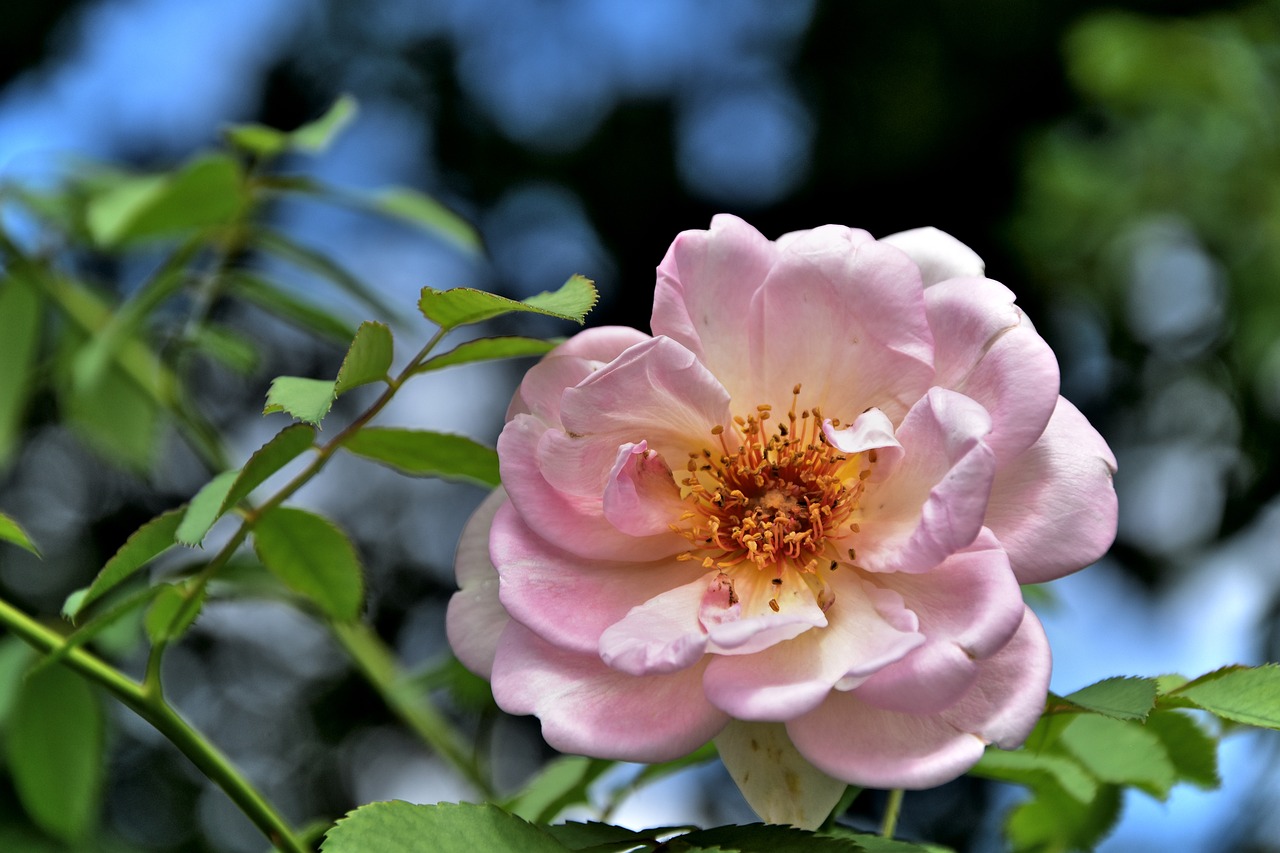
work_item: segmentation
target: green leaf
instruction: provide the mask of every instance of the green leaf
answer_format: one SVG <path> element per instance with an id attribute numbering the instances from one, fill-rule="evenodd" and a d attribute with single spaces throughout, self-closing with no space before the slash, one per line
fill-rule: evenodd
<path id="1" fill-rule="evenodd" d="M 719 849 L 744 853 L 861 853 L 865 849 L 860 842 L 847 837 L 825 836 L 786 826 L 770 824 L 749 824 L 740 826 L 725 826 L 691 832 L 678 838 L 695 849 Z M 911 844 L 898 848 L 904 853 L 925 853 L 921 849 Z"/>
<path id="2" fill-rule="evenodd" d="M 57 666 L 32 675 L 24 682 L 12 711 L 7 740 L 8 764 L 20 802 L 36 824 L 53 836 L 72 844 L 87 837 L 95 821 L 104 768 L 104 726 L 102 709 L 88 684 L 69 670 Z"/>
<path id="3" fill-rule="evenodd" d="M 210 529 L 220 516 L 227 496 L 240 473 L 236 471 L 226 471 L 216 476 L 202 487 L 192 499 L 175 534 L 175 540 L 180 544 L 192 547 L 199 546 Z"/>
<path id="4" fill-rule="evenodd" d="M 1160 738 L 1139 723 L 1114 719 L 1097 715 L 1078 715 L 1063 730 L 1058 743 L 1100 781 L 1138 787 L 1161 799 L 1165 797 L 1176 780 L 1174 766 Z"/>
<path id="5" fill-rule="evenodd" d="M 473 227 L 451 210 L 430 196 L 409 188 L 399 187 L 382 191 L 373 196 L 369 203 L 370 208 L 382 214 L 396 218 L 422 228 L 445 239 L 464 250 L 475 253 L 481 249 L 481 239 Z"/>
<path id="6" fill-rule="evenodd" d="M 159 443 L 157 437 L 161 421 L 161 414 L 157 401 L 117 367 L 108 367 L 97 383 L 79 388 L 72 383 L 62 388 L 65 419 L 88 445 L 102 454 L 139 472 L 148 471 Z"/>
<path id="7" fill-rule="evenodd" d="M 66 635 L 58 647 L 38 661 L 31 670 L 35 672 L 47 667 L 56 666 L 73 650 L 96 638 L 110 638 L 114 628 L 118 634 L 119 626 L 125 617 L 132 615 L 154 597 L 159 590 L 155 587 L 144 587 L 119 600 L 111 601 L 110 607 L 77 626 L 70 634 Z M 69 595 L 63 607 L 64 617 L 74 612 L 88 589 L 81 589 Z M 133 644 L 136 631 L 130 630 L 129 644 Z"/>
<path id="8" fill-rule="evenodd" d="M 333 283 L 346 293 L 384 317 L 393 318 L 400 316 L 398 311 L 387 303 L 370 287 L 335 261 L 322 253 L 298 243 L 282 234 L 263 228 L 256 228 L 251 235 L 254 246 L 280 259 L 312 272 Z"/>
<path id="9" fill-rule="evenodd" d="M 69 616 L 74 620 L 94 602 L 175 543 L 177 530 L 186 512 L 186 507 L 182 506 L 165 512 L 149 521 L 132 534 L 98 574 Z"/>
<path id="10" fill-rule="evenodd" d="M 11 543 L 23 548 L 36 556 L 40 556 L 39 550 L 29 536 L 16 521 L 4 513 L 0 513 L 0 539 Z"/>
<path id="11" fill-rule="evenodd" d="M 587 788 L 607 770 L 613 766 L 615 762 L 576 756 L 563 756 L 550 762 L 526 784 L 520 793 L 503 805 L 513 814 L 538 824 L 547 824 L 570 806 L 587 802 Z"/>
<path id="12" fill-rule="evenodd" d="M 670 837 L 690 831 L 693 827 L 670 827 L 636 830 L 593 821 L 589 822 L 570 822 L 540 827 L 570 850 L 587 850 L 604 852 L 609 850 L 630 851 L 644 845 L 656 846 Z"/>
<path id="13" fill-rule="evenodd" d="M 1145 719 L 1155 705 L 1157 694 L 1157 683 L 1154 679 L 1131 677 L 1112 677 L 1088 686 L 1068 695 L 1065 699 L 1084 709 L 1118 719 Z"/>
<path id="14" fill-rule="evenodd" d="M 1223 719 L 1242 724 L 1280 730 L 1280 665 L 1269 664 L 1258 667 L 1233 666 L 1214 671 L 1191 681 L 1169 692 L 1169 697 L 1186 701 Z"/>
<path id="15" fill-rule="evenodd" d="M 330 521 L 312 513 L 296 508 L 276 507 L 259 518 L 254 527 L 254 547 L 263 565 L 290 588 L 313 602 L 327 615 L 336 620 L 353 620 L 358 616 L 363 598 L 363 575 L 356 552 L 348 538 Z"/>
<path id="16" fill-rule="evenodd" d="M 336 396 L 336 382 L 329 380 L 320 380 L 300 377 L 282 376 L 273 380 L 267 394 L 267 400 L 263 410 L 263 415 L 278 412 L 284 412 L 303 422 L 318 425 L 331 408 Z"/>
<path id="17" fill-rule="evenodd" d="M 86 210 L 86 223 L 91 236 L 98 245 L 112 247 L 134 241 L 172 236 L 189 230 L 231 224 L 248 204 L 241 168 L 235 159 L 223 154 L 211 154 L 194 160 L 175 173 L 122 178 L 109 189 L 90 200 Z"/>
<path id="18" fill-rule="evenodd" d="M 388 325 L 376 322 L 364 322 L 359 328 L 339 370 L 334 390 L 339 395 L 358 386 L 386 380 L 393 358 L 393 337 Z"/>
<path id="19" fill-rule="evenodd" d="M 523 853 L 563 853 L 568 849 L 545 831 L 492 805 L 453 804 L 417 805 L 397 801 L 367 804 L 351 812 L 327 832 L 321 850 L 325 853 L 389 853 L 429 848 L 435 853 L 486 853 L 490 851 L 519 851 Z"/>
<path id="20" fill-rule="evenodd" d="M 543 292 L 519 302 L 479 290 L 464 288 L 441 291 L 427 287 L 422 290 L 419 307 L 425 317 L 446 330 L 478 322 L 512 312 L 531 312 L 582 323 L 599 297 L 592 281 L 576 274 L 555 292 Z"/>
<path id="21" fill-rule="evenodd" d="M 38 352 L 43 313 L 41 301 L 37 291 L 19 278 L 9 277 L 0 281 L 0 375 L 5 378 L 0 384 L 0 467 L 7 463 L 17 447 L 25 410 L 32 389 L 36 357 Z"/>
<path id="22" fill-rule="evenodd" d="M 1111 785 L 1102 786 L 1094 799 L 1088 803 L 1081 803 L 1052 783 L 1046 783 L 1037 787 L 1035 797 L 1015 808 L 1006 822 L 1006 833 L 1016 853 L 1025 851 L 1039 853 L 1043 851 L 1092 850 L 1111 830 L 1120 816 L 1122 801 L 1119 788 Z"/>
<path id="23" fill-rule="evenodd" d="M 829 835 L 833 837 L 855 842 L 859 848 L 867 853 L 955 853 L 942 845 L 914 843 L 895 839 L 890 839 L 877 835 L 855 831 L 838 826 L 818 834 L 824 836 Z"/>
<path id="24" fill-rule="evenodd" d="M 292 424 L 282 430 L 253 454 L 243 467 L 223 502 L 219 512 L 225 513 L 246 498 L 260 485 L 290 462 L 312 447 L 315 434 L 314 428 L 305 424 Z"/>
<path id="25" fill-rule="evenodd" d="M 332 342 L 344 345 L 353 339 L 356 330 L 339 317 L 317 306 L 296 297 L 274 283 L 246 271 L 234 271 L 227 276 L 228 293 L 246 300 L 301 329 L 318 334 Z"/>
<path id="26" fill-rule="evenodd" d="M 1217 740 L 1208 733 L 1189 715 L 1176 711 L 1160 711 L 1151 715 L 1146 722 L 1146 729 L 1154 733 L 1163 744 L 1173 764 L 1178 779 L 1208 790 L 1217 789 L 1221 784 L 1217 760 Z"/>
<path id="27" fill-rule="evenodd" d="M 539 339 L 515 336 L 483 338 L 465 342 L 451 350 L 422 363 L 414 372 L 419 373 L 462 364 L 491 360 L 544 355 L 556 346 L 556 342 Z"/>
<path id="28" fill-rule="evenodd" d="M 1025 750 L 1007 751 L 989 747 L 978 764 L 969 771 L 974 776 L 1032 786 L 1047 777 L 1058 783 L 1064 792 L 1083 803 L 1090 802 L 1097 793 L 1098 785 L 1097 780 L 1072 758 L 1048 752 L 1036 752 Z"/>
<path id="29" fill-rule="evenodd" d="M 197 328 L 192 339 L 193 345 L 200 351 L 235 372 L 244 375 L 252 374 L 258 367 L 260 359 L 258 350 L 255 344 L 247 338 L 228 328 L 205 323 Z"/>
<path id="30" fill-rule="evenodd" d="M 259 157 L 270 158 L 289 150 L 313 154 L 325 151 L 333 140 L 355 117 L 358 111 L 356 100 L 352 96 L 343 94 L 320 118 L 288 132 L 254 123 L 227 126 L 223 132 L 232 144 Z"/>
<path id="31" fill-rule="evenodd" d="M 203 584 L 197 584 L 191 592 L 178 585 L 162 584 L 144 619 L 144 626 L 152 644 L 159 645 L 168 643 L 182 636 L 196 620 L 202 609 L 207 589 Z"/>
<path id="32" fill-rule="evenodd" d="M 364 428 L 343 442 L 345 449 L 358 455 L 383 463 L 411 476 L 429 476 L 470 482 L 491 487 L 500 483 L 496 451 L 463 436 L 397 428 Z"/>

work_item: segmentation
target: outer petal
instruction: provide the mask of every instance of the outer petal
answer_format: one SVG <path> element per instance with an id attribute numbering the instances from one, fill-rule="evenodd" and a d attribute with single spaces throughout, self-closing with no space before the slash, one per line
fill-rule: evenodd
<path id="1" fill-rule="evenodd" d="M 631 608 L 697 577 L 702 571 L 696 564 L 671 560 L 617 562 L 582 558 L 555 547 L 534 532 L 511 505 L 504 505 L 495 515 L 490 542 L 490 554 L 501 578 L 500 598 L 508 614 L 548 641 L 565 648 L 592 655 L 597 654 L 600 636 L 608 627 L 623 619 Z"/>
<path id="2" fill-rule="evenodd" d="M 896 233 L 882 238 L 881 242 L 887 243 L 905 252 L 919 266 L 923 283 L 926 288 L 950 278 L 983 276 L 985 266 L 981 258 L 967 246 L 952 236 L 933 227 L 924 227 Z"/>
<path id="3" fill-rule="evenodd" d="M 550 425 L 558 426 L 560 398 L 564 390 L 573 386 L 635 344 L 648 340 L 649 336 L 628 327 L 597 327 L 582 331 L 554 349 L 527 372 L 508 409 L 507 420 L 521 413 L 533 413 Z"/>
<path id="4" fill-rule="evenodd" d="M 845 571 L 850 579 L 841 585 L 834 603 L 827 612 L 828 625 L 749 656 L 718 656 L 709 663 L 704 682 L 709 699 L 736 719 L 785 721 L 816 708 L 837 683 L 849 676 L 860 680 L 898 659 L 926 640 L 917 630 L 916 616 L 904 608 L 902 598 L 897 593 L 877 588 Z"/>
<path id="5" fill-rule="evenodd" d="M 811 830 L 820 826 L 845 793 L 846 783 L 832 778 L 818 770 L 798 752 L 792 744 L 783 725 L 776 723 L 754 723 L 731 721 L 715 739 L 716 746 L 727 769 L 752 808 L 765 822 L 776 824 L 788 824 Z"/>
<path id="6" fill-rule="evenodd" d="M 1055 356 L 1014 302 L 1014 294 L 1002 285 L 986 279 L 965 278 L 948 280 L 926 290 L 925 299 L 935 340 L 935 384 L 961 392 L 982 404 L 992 418 L 993 428 L 986 441 L 1002 465 L 1033 444 L 1045 428 L 1058 398 L 1059 372 Z"/>
<path id="7" fill-rule="evenodd" d="M 824 773 L 865 787 L 918 789 L 935 786 L 955 778 L 977 762 L 989 742 L 1008 749 L 1022 742 L 1037 722 L 1047 692 L 1050 663 L 1047 643 L 1037 620 L 1028 610 L 1018 633 L 1000 652 L 981 664 L 978 680 L 959 702 L 939 714 L 921 715 L 877 709 L 860 702 L 855 693 L 835 693 L 817 710 L 787 724 L 788 733 L 799 751 Z"/>
<path id="8" fill-rule="evenodd" d="M 513 505 L 527 524 L 538 531 L 538 535 L 559 548 L 578 556 L 602 560 L 641 561 L 668 557 L 687 549 L 687 540 L 672 532 L 639 538 L 622 532 L 604 517 L 601 496 L 583 497 L 567 494 L 552 487 L 546 480 L 538 463 L 537 448 L 548 427 L 533 414 L 517 415 L 507 424 L 498 440 L 498 451 L 503 484 Z"/>
<path id="9" fill-rule="evenodd" d="M 896 434 L 906 453 L 890 479 L 869 487 L 861 502 L 864 515 L 860 533 L 854 536 L 858 565 L 872 572 L 927 572 L 950 555 L 970 545 L 980 531 L 995 470 L 994 455 L 981 439 L 990 431 L 990 419 L 980 405 L 956 392 L 935 388 L 910 411 Z"/>
<path id="10" fill-rule="evenodd" d="M 978 677 L 980 661 L 996 653 L 1007 644 L 1023 620 L 1024 606 L 1021 592 L 1009 566 L 1008 559 L 994 535 L 985 529 L 970 547 L 948 558 L 936 570 L 922 574 L 897 573 L 877 576 L 877 580 L 902 594 L 908 608 L 920 618 L 920 629 L 929 641 L 903 658 L 879 671 L 857 688 L 858 699 L 880 708 L 918 713 L 935 713 L 953 704 L 970 689 Z"/>
<path id="11" fill-rule="evenodd" d="M 608 668 L 595 655 L 583 655 L 553 647 L 514 621 L 507 626 L 500 640 L 492 677 L 493 693 L 500 707 L 512 714 L 536 714 L 541 720 L 544 739 L 559 751 L 627 761 L 656 762 L 671 760 L 686 755 L 713 738 L 727 722 L 727 717 L 705 700 L 701 687 L 703 667 L 699 665 L 667 675 L 631 676 Z"/>
<path id="12" fill-rule="evenodd" d="M 446 630 L 450 645 L 461 662 L 471 671 L 489 679 L 499 637 L 510 618 L 499 601 L 499 577 L 489 558 L 489 538 L 494 516 L 506 500 L 506 493 L 499 487 L 483 501 L 470 518 L 462 531 L 455 558 L 455 570 L 460 590 L 451 597 L 446 614 Z"/>
<path id="13" fill-rule="evenodd" d="M 1117 521 L 1117 500 L 1112 481 L 1117 462 L 1106 442 L 1070 402 L 1061 397 L 1040 440 L 998 473 L 992 491 L 985 524 L 1001 539 L 1019 583 L 1037 583 L 1055 579 L 1091 563 L 1104 554 L 1114 540 Z"/>
<path id="14" fill-rule="evenodd" d="M 707 633 L 698 620 L 702 603 L 719 572 L 713 571 L 697 580 L 662 593 L 629 611 L 625 617 L 604 631 L 599 640 L 600 657 L 609 667 L 637 676 L 673 672 L 689 666 L 701 659 L 707 645 Z"/>

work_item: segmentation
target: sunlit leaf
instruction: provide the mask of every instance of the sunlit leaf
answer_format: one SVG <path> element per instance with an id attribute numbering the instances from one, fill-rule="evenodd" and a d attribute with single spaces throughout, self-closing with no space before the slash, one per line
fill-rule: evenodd
<path id="1" fill-rule="evenodd" d="M 370 199 L 370 207 L 377 212 L 400 219 L 441 237 L 469 252 L 478 252 L 481 247 L 481 240 L 475 229 L 455 213 L 433 198 L 410 188 L 398 187 L 379 192 Z"/>
<path id="2" fill-rule="evenodd" d="M 284 412 L 303 422 L 318 425 L 331 408 L 336 396 L 335 382 L 301 377 L 281 376 L 273 380 L 269 388 L 263 414 Z"/>
<path id="3" fill-rule="evenodd" d="M 180 524 L 175 533 L 175 539 L 180 544 L 192 547 L 200 545 L 205 536 L 222 513 L 223 504 L 238 475 L 238 471 L 226 471 L 216 476 L 202 487 L 191 500 Z"/>
<path id="4" fill-rule="evenodd" d="M 382 381 L 387 377 L 393 358 L 393 337 L 388 325 L 376 322 L 364 322 L 359 328 L 340 368 L 335 385 L 335 392 L 339 395 L 358 386 Z"/>
<path id="5" fill-rule="evenodd" d="M 1119 719 L 1145 719 L 1155 705 L 1157 694 L 1157 684 L 1153 679 L 1132 677 L 1114 677 L 1095 683 L 1068 695 L 1065 699 L 1084 709 Z"/>
<path id="6" fill-rule="evenodd" d="M 80 677 L 60 666 L 32 674 L 23 684 L 12 712 L 7 734 L 7 762 L 20 802 L 36 824 L 53 836 L 71 843 L 84 839 L 95 822 L 104 769 L 104 714 L 90 686 Z"/>
<path id="7" fill-rule="evenodd" d="M 300 508 L 276 507 L 259 518 L 254 525 L 254 548 L 263 565 L 290 588 L 313 602 L 327 615 L 338 620 L 354 620 L 358 615 L 363 599 L 363 575 L 355 549 L 344 533 L 328 520 Z"/>
<path id="8" fill-rule="evenodd" d="M 429 476 L 471 482 L 486 486 L 496 486 L 500 483 L 497 455 L 494 450 L 463 436 L 397 428 L 364 428 L 344 441 L 344 447 L 350 452 L 388 465 L 403 473 L 415 476 Z"/>
<path id="9" fill-rule="evenodd" d="M 548 823 L 570 806 L 587 802 L 588 787 L 606 771 L 613 766 L 615 762 L 576 756 L 562 756 L 549 763 L 525 785 L 519 793 L 504 804 L 505 808 L 513 814 L 538 824 Z"/>
<path id="10" fill-rule="evenodd" d="M 1062 731 L 1059 744 L 1100 781 L 1123 785 L 1132 785 L 1163 799 L 1176 780 L 1174 766 L 1160 738 L 1139 723 L 1086 714 L 1075 717 Z"/>
<path id="11" fill-rule="evenodd" d="M 417 805 L 398 801 L 371 803 L 351 812 L 328 831 L 321 848 L 324 853 L 383 853 L 423 849 L 424 842 L 436 853 L 480 853 L 484 851 L 519 851 L 523 853 L 562 853 L 569 849 L 541 829 L 490 804 L 481 805 L 444 803 L 432 805 Z"/>
<path id="12" fill-rule="evenodd" d="M 33 385 L 32 380 L 38 348 L 42 316 L 42 305 L 38 292 L 24 281 L 16 277 L 0 278 L 0 376 L 5 377 L 0 383 L 0 467 L 7 462 L 16 448 L 26 407 Z"/>
<path id="13" fill-rule="evenodd" d="M 1169 695 L 1185 700 L 1224 719 L 1243 724 L 1280 730 L 1280 665 L 1269 664 L 1261 667 L 1230 667 L 1207 674 L 1171 691 Z"/>
<path id="14" fill-rule="evenodd" d="M 186 507 L 182 506 L 165 512 L 149 521 L 132 534 L 98 574 L 70 615 L 73 620 L 94 602 L 175 543 L 177 530 L 186 512 Z"/>
<path id="15" fill-rule="evenodd" d="M 41 555 L 38 548 L 30 537 L 15 520 L 4 513 L 0 513 L 0 539 L 19 546 L 37 556 Z"/>
<path id="16" fill-rule="evenodd" d="M 225 498 L 219 511 L 226 512 L 248 496 L 260 485 L 290 462 L 312 447 L 316 430 L 305 424 L 293 424 L 285 428 L 255 452 L 245 464 Z"/>
<path id="17" fill-rule="evenodd" d="M 1024 750 L 1009 751 L 992 748 L 986 751 L 980 761 L 968 772 L 980 777 L 1030 786 L 1048 776 L 1057 782 L 1065 793 L 1078 800 L 1087 803 L 1097 794 L 1098 782 L 1076 761 L 1068 756 L 1047 752 Z"/>
<path id="18" fill-rule="evenodd" d="M 259 157 L 269 158 L 289 150 L 307 153 L 320 153 L 327 149 L 333 140 L 355 117 L 358 110 L 356 100 L 349 95 L 342 95 L 323 116 L 292 131 L 284 131 L 254 123 L 232 125 L 224 128 L 224 133 L 232 144 Z"/>
<path id="19" fill-rule="evenodd" d="M 1178 778 L 1205 789 L 1217 789 L 1222 783 L 1218 772 L 1217 741 L 1203 729 L 1199 723 L 1189 715 L 1176 711 L 1161 711 L 1152 714 L 1146 721 L 1145 728 L 1153 733 L 1160 739 L 1167 751 Z"/>
<path id="20" fill-rule="evenodd" d="M 1120 815 L 1122 800 L 1119 787 L 1109 785 L 1101 786 L 1095 799 L 1082 804 L 1051 781 L 1036 787 L 1034 797 L 1014 808 L 1006 822 L 1006 833 L 1014 851 L 1023 852 L 1092 850 L 1113 828 Z"/>
<path id="21" fill-rule="evenodd" d="M 424 316 L 444 329 L 475 323 L 512 312 L 531 312 L 583 323 L 586 315 L 596 303 L 598 295 L 593 283 L 583 276 L 574 275 L 555 292 L 544 292 L 520 301 L 469 288 L 460 288 L 442 291 L 426 287 L 421 293 L 419 307 Z"/>
<path id="22" fill-rule="evenodd" d="M 465 342 L 447 352 L 423 362 L 415 372 L 424 372 L 462 364 L 491 360 L 524 357 L 537 357 L 545 354 L 556 346 L 556 342 L 541 339 L 513 336 L 482 338 Z"/>
<path id="23" fill-rule="evenodd" d="M 132 177 L 122 180 L 112 188 L 90 200 L 86 212 L 86 222 L 92 237 L 99 245 L 113 247 L 130 241 L 170 236 L 194 229 L 227 224 L 235 220 L 247 203 L 241 168 L 233 158 L 222 154 L 212 154 L 198 158 L 175 173 Z"/>

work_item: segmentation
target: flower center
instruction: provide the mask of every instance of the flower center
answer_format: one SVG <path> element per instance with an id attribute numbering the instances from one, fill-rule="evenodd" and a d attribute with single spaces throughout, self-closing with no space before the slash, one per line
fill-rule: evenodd
<path id="1" fill-rule="evenodd" d="M 822 431 L 823 415 L 817 408 L 795 412 L 801 386 L 796 385 L 787 421 L 770 430 L 771 406 L 758 406 L 752 415 L 734 417 L 737 445 L 720 425 L 712 429 L 720 448 L 691 452 L 681 492 L 692 508 L 681 516 L 687 526 L 672 525 L 696 547 L 684 559 L 702 558 L 703 567 L 727 569 L 747 563 L 776 572 L 779 578 L 788 566 L 810 575 L 831 558 L 830 543 L 850 528 L 847 523 L 861 496 L 871 461 L 839 452 L 828 444 Z"/>

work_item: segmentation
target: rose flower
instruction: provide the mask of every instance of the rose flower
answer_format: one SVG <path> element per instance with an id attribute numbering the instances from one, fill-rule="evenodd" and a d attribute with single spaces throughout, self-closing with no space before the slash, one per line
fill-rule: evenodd
<path id="1" fill-rule="evenodd" d="M 546 742 L 565 752 L 645 763 L 676 759 L 712 739 L 751 806 L 767 820 L 814 828 L 850 785 L 921 789 L 951 780 L 973 766 L 989 743 L 1009 749 L 1022 743 L 1043 710 L 1052 662 L 1044 631 L 1022 599 L 1019 585 L 1056 579 L 1099 558 L 1116 532 L 1115 461 L 1103 438 L 1059 392 L 1057 360 L 1003 285 L 983 277 L 983 261 L 953 237 L 929 228 L 876 240 L 862 231 L 831 225 L 769 241 L 737 217 L 718 216 L 709 230 L 680 233 L 658 270 L 651 336 L 626 328 L 591 328 L 566 341 L 529 371 L 515 396 L 498 444 L 504 486 L 482 505 L 464 531 L 456 559 L 460 590 L 450 602 L 447 632 L 460 661 L 492 682 L 495 699 L 509 713 L 538 715 Z"/>

